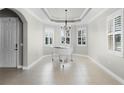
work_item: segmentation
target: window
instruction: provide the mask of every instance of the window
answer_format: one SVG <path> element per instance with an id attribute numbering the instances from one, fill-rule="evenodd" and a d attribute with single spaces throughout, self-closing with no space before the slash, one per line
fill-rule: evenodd
<path id="1" fill-rule="evenodd" d="M 113 48 L 113 35 L 108 35 L 108 39 L 109 49 L 112 50 Z"/>
<path id="2" fill-rule="evenodd" d="M 115 34 L 115 51 L 121 51 L 121 34 Z"/>
<path id="3" fill-rule="evenodd" d="M 49 46 L 53 45 L 53 29 L 49 28 L 46 28 L 45 31 L 45 45 Z"/>
<path id="4" fill-rule="evenodd" d="M 110 16 L 108 18 L 108 48 L 109 50 L 114 51 L 112 52 L 120 56 L 123 56 L 123 20 L 122 16 L 123 18 L 122 14 L 123 16 L 122 11 L 121 9 L 117 11 Z"/>
<path id="5" fill-rule="evenodd" d="M 66 30 L 61 29 L 61 44 L 64 45 L 70 45 L 71 41 L 70 39 L 71 37 L 71 31 L 70 30 L 64 31 Z"/>
<path id="6" fill-rule="evenodd" d="M 87 38 L 86 27 L 82 27 L 78 29 L 77 34 L 77 45 L 81 46 L 85 46 L 87 41 Z"/>

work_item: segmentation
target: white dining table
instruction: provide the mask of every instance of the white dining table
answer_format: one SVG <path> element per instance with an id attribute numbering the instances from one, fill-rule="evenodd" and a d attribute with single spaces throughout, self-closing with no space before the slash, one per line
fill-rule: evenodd
<path id="1" fill-rule="evenodd" d="M 68 62 L 69 60 L 68 60 L 70 56 L 70 60 L 72 61 L 74 60 L 72 60 L 72 56 L 73 48 L 71 47 L 53 47 L 52 54 L 52 62 L 56 60 L 54 59 L 58 57 L 59 60 L 57 61 L 60 62 L 63 68 L 64 68 L 65 61 Z"/>

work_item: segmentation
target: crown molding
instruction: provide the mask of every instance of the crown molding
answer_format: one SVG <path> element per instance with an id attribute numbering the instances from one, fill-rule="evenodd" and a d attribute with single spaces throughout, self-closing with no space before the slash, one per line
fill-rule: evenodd
<path id="1" fill-rule="evenodd" d="M 106 9 L 102 9 L 98 14 L 93 17 L 92 18 L 89 22 L 90 23 L 91 22 L 99 16 L 108 10 L 108 8 L 104 8 Z"/>
<path id="2" fill-rule="evenodd" d="M 91 8 L 86 8 L 82 14 L 81 14 L 80 18 L 76 18 L 72 20 L 66 20 L 71 23 L 76 22 L 81 22 L 89 12 L 90 12 Z M 52 17 L 50 15 L 47 9 L 43 8 L 41 9 L 50 21 L 55 22 L 60 22 L 61 23 L 66 21 L 64 20 L 59 20 Z"/>
<path id="3" fill-rule="evenodd" d="M 82 21 L 91 10 L 93 8 L 86 8 L 80 17 L 81 21 Z"/>
<path id="4" fill-rule="evenodd" d="M 87 15 L 87 19 L 85 16 L 86 19 L 82 20 L 83 22 L 88 24 L 95 20 L 95 19 L 101 15 L 109 9 L 107 8 L 101 8 L 99 11 L 95 12 L 96 13 L 98 14 L 95 14 L 94 13 L 94 10 L 96 10 L 94 7 L 91 12 L 90 10 L 90 13 L 87 14 L 90 15 L 92 15 L 88 17 Z M 93 14 L 92 16 L 93 13 L 94 15 Z"/>

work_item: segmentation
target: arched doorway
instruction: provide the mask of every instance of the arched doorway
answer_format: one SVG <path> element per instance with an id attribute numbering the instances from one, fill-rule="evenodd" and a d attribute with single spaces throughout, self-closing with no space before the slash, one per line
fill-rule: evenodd
<path id="1" fill-rule="evenodd" d="M 24 28 L 25 24 L 24 26 L 24 20 L 26 23 L 26 21 L 20 13 L 14 9 L 9 9 L 5 8 L 5 9 L 0 10 L 0 39 L 1 37 L 0 42 L 0 61 L 1 59 L 0 64 L 0 68 L 20 68 L 27 63 L 24 62 L 24 34 L 25 33 L 23 33 L 25 29 Z"/>

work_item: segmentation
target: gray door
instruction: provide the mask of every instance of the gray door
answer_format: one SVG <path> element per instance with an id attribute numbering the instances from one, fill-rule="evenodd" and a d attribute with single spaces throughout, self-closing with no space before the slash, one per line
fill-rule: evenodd
<path id="1" fill-rule="evenodd" d="M 1 16 L 0 21 L 0 67 L 8 67 L 6 68 L 10 67 L 14 68 L 17 67 L 18 57 L 18 52 L 17 48 L 18 50 L 17 43 L 18 45 L 17 36 L 18 35 L 17 32 L 18 32 L 17 29 L 18 29 L 17 26 L 17 18 L 9 17 L 4 17 L 2 18 Z"/>

